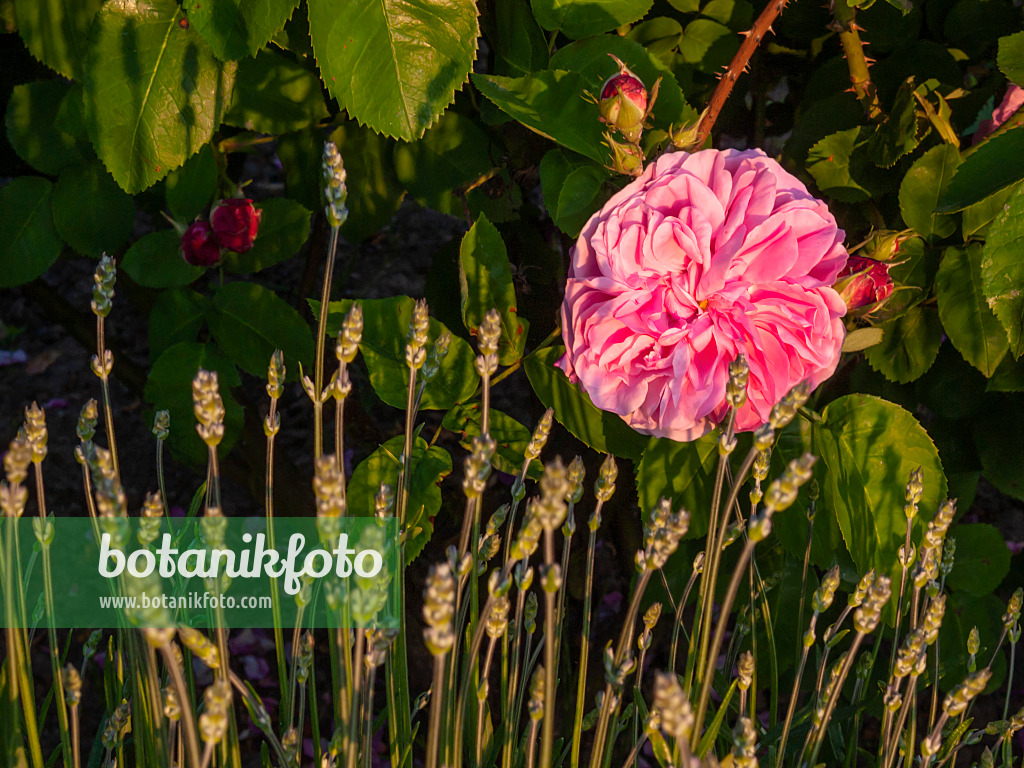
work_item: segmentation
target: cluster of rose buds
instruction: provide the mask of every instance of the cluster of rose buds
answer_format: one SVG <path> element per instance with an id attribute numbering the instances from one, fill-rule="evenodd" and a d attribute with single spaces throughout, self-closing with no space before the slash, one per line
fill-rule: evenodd
<path id="1" fill-rule="evenodd" d="M 612 56 L 620 70 L 605 82 L 601 88 L 598 105 L 602 121 L 612 129 L 606 133 L 606 140 L 613 153 L 613 169 L 621 173 L 637 177 L 643 169 L 644 154 L 639 144 L 645 125 L 657 96 L 657 82 L 650 98 L 643 82 L 618 57 Z M 611 131 L 617 132 L 625 141 L 617 141 Z"/>
<path id="2" fill-rule="evenodd" d="M 255 208 L 250 198 L 230 198 L 218 202 L 211 210 L 209 220 L 197 219 L 183 231 L 181 245 L 182 256 L 187 263 L 194 266 L 209 267 L 221 260 L 222 249 L 243 254 L 252 248 L 258 232 L 262 211 Z"/>

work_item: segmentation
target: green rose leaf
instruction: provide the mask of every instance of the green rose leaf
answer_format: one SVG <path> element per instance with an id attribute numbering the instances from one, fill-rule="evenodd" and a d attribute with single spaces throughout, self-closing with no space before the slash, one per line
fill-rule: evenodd
<path id="1" fill-rule="evenodd" d="M 258 234 L 250 250 L 242 254 L 228 253 L 224 262 L 228 270 L 237 273 L 253 273 L 281 262 L 297 254 L 309 237 L 312 213 L 297 202 L 286 198 L 270 198 L 254 206 L 262 212 Z"/>
<path id="2" fill-rule="evenodd" d="M 157 358 L 150 371 L 144 390 L 145 400 L 156 410 L 169 410 L 171 418 L 171 428 L 168 443 L 175 454 L 195 465 L 206 465 L 208 449 L 196 432 L 192 395 L 192 381 L 200 369 L 218 372 L 219 391 L 225 407 L 225 435 L 217 453 L 222 457 L 227 455 L 241 431 L 244 418 L 242 409 L 230 394 L 230 388 L 241 384 L 236 368 L 214 345 L 191 342 L 181 342 L 167 349 Z"/>
<path id="3" fill-rule="evenodd" d="M 610 453 L 636 461 L 640 459 L 649 439 L 634 431 L 616 414 L 599 410 L 585 393 L 554 365 L 564 352 L 564 348 L 560 345 L 539 350 L 524 358 L 524 367 L 533 390 L 544 405 L 554 409 L 554 417 L 582 442 L 599 452 Z"/>
<path id="4" fill-rule="evenodd" d="M 300 0 L 185 0 L 184 5 L 190 25 L 204 38 L 217 57 L 223 61 L 243 59 L 254 55 L 286 24 Z"/>
<path id="5" fill-rule="evenodd" d="M 576 238 L 589 220 L 610 195 L 606 193 L 605 182 L 609 180 L 609 173 L 604 169 L 592 165 L 588 165 L 571 171 L 560 188 L 557 204 L 552 217 L 558 227 L 570 237 Z"/>
<path id="6" fill-rule="evenodd" d="M 188 223 L 207 210 L 216 191 L 218 172 L 211 145 L 206 144 L 180 168 L 170 173 L 165 183 L 167 204 L 172 214 L 180 220 Z"/>
<path id="7" fill-rule="evenodd" d="M 9 101 L 6 114 L 7 139 L 19 157 L 41 173 L 55 175 L 69 165 L 85 162 L 90 152 L 88 145 L 61 129 L 57 118 L 63 102 L 72 86 L 59 80 L 45 80 L 15 86 Z"/>
<path id="8" fill-rule="evenodd" d="M 174 288 L 159 293 L 150 313 L 148 329 L 148 346 L 151 360 L 155 360 L 167 349 L 181 342 L 195 342 L 204 321 L 204 316 L 209 307 L 209 299 L 195 291 L 188 288 Z"/>
<path id="9" fill-rule="evenodd" d="M 941 144 L 925 152 L 912 166 L 904 177 L 899 193 L 900 210 L 907 225 L 930 242 L 950 236 L 956 229 L 956 218 L 935 212 L 940 200 L 961 162 L 959 150 L 950 144 Z"/>
<path id="10" fill-rule="evenodd" d="M 407 403 L 409 372 L 405 359 L 406 341 L 415 301 L 405 295 L 384 299 L 360 300 L 365 321 L 360 350 L 369 373 L 371 384 L 381 400 L 394 407 L 404 409 Z M 429 382 L 424 392 L 420 407 L 424 409 L 446 410 L 470 397 L 476 391 L 478 380 L 474 365 L 475 353 L 465 340 L 453 335 L 449 349 L 437 376 Z M 335 337 L 352 305 L 352 299 L 330 303 L 327 332 L 329 338 Z M 430 318 L 427 350 L 429 355 L 434 342 L 447 328 L 434 318 Z M 319 314 L 319 302 L 309 300 L 314 316 Z"/>
<path id="11" fill-rule="evenodd" d="M 1006 203 L 1015 190 L 1015 187 L 1011 186 L 987 197 L 983 200 L 964 209 L 962 214 L 963 218 L 962 228 L 965 241 L 975 236 L 981 239 L 985 238 L 988 227 L 1003 210 Z"/>
<path id="12" fill-rule="evenodd" d="M 428 446 L 425 440 L 416 436 L 410 458 L 411 471 L 404 532 L 404 557 L 407 565 L 417 557 L 431 537 L 433 530 L 433 518 L 441 508 L 442 499 L 439 484 L 452 470 L 452 459 L 445 450 L 437 446 Z M 354 469 L 346 490 L 347 514 L 357 516 L 373 516 L 375 508 L 375 498 L 382 483 L 397 488 L 401 458 L 404 446 L 404 435 L 393 438 L 382 445 Z"/>
<path id="13" fill-rule="evenodd" d="M 198 278 L 205 271 L 203 267 L 193 266 L 184 261 L 180 251 L 181 241 L 175 230 L 163 230 L 146 235 L 131 245 L 119 266 L 139 285 L 154 288 L 168 288 L 188 285 Z"/>
<path id="14" fill-rule="evenodd" d="M 671 65 L 675 57 L 675 52 L 683 38 L 683 27 L 676 19 L 665 16 L 659 16 L 633 26 L 627 34 L 627 38 L 640 44 L 654 57 L 666 64 Z"/>
<path id="15" fill-rule="evenodd" d="M 985 139 L 964 161 L 957 169 L 944 193 L 939 200 L 936 209 L 937 213 L 946 213 L 960 210 L 985 200 L 991 196 L 1024 179 L 1024 130 L 1014 128 L 1002 134 Z"/>
<path id="16" fill-rule="evenodd" d="M 401 0 L 309 0 L 308 11 L 311 41 L 324 83 L 352 118 L 385 135 L 409 141 L 421 137 L 453 99 L 455 92 L 464 83 L 474 61 L 479 33 L 476 7 L 472 0 L 412 3 Z"/>
<path id="17" fill-rule="evenodd" d="M 593 86 L 579 73 L 556 70 L 545 70 L 518 78 L 473 74 L 473 84 L 491 101 L 503 111 L 533 131 L 591 159 L 603 165 L 609 162 L 608 148 L 603 145 L 603 128 L 596 103 L 584 99 L 584 91 Z"/>
<path id="18" fill-rule="evenodd" d="M 822 423 L 815 426 L 812 439 L 815 453 L 827 468 L 822 489 L 825 505 L 834 508 L 843 537 L 860 574 L 873 567 L 879 574 L 890 575 L 898 586 L 900 567 L 896 551 L 905 543 L 907 519 L 903 511 L 906 483 L 912 471 L 920 467 L 923 473 L 923 493 L 920 503 L 920 512 L 913 521 L 911 541 L 920 541 L 926 522 L 946 495 L 946 481 L 937 450 L 927 433 L 913 415 L 894 403 L 872 396 L 856 394 L 838 398 L 825 408 Z M 893 590 L 893 605 L 898 590 Z"/>
<path id="19" fill-rule="evenodd" d="M 368 238 L 388 225 L 401 203 L 404 193 L 395 175 L 393 141 L 363 126 L 348 122 L 336 129 L 331 136 L 343 157 L 348 176 L 347 180 L 349 216 L 341 231 L 348 240 L 359 241 Z"/>
<path id="20" fill-rule="evenodd" d="M 1007 394 L 991 395 L 986 407 L 980 410 L 972 419 L 973 432 L 984 475 L 994 486 L 1004 493 L 1017 499 L 1024 500 L 1024 476 L 1021 471 L 1024 461 L 1024 436 L 1018 426 L 1024 418 L 1024 407 L 1019 398 Z"/>
<path id="21" fill-rule="evenodd" d="M 542 158 L 539 167 L 539 172 L 543 199 L 546 210 L 551 214 L 557 212 L 558 202 L 563 185 L 570 174 L 577 169 L 585 167 L 591 164 L 578 154 L 568 153 L 559 148 L 554 148 L 547 151 Z"/>
<path id="22" fill-rule="evenodd" d="M 865 356 L 870 365 L 891 381 L 904 384 L 917 379 L 930 368 L 937 355 L 942 335 L 942 325 L 936 311 L 930 307 L 913 306 L 904 315 L 880 324 L 883 334 L 881 342 L 867 349 Z"/>
<path id="23" fill-rule="evenodd" d="M 637 470 L 636 482 L 641 513 L 645 515 L 656 506 L 661 498 L 670 498 L 673 509 L 684 508 L 691 513 L 688 538 L 703 536 L 708 532 L 708 511 L 718 458 L 717 446 L 718 432 L 712 432 L 692 442 L 683 443 L 664 438 L 651 438 L 644 449 Z"/>
<path id="24" fill-rule="evenodd" d="M 490 139 L 474 121 L 454 111 L 448 111 L 424 135 L 420 141 L 396 143 L 394 149 L 394 167 L 398 180 L 417 201 L 436 210 L 455 215 L 463 215 L 462 200 L 454 194 L 455 188 L 465 187 L 482 177 L 493 168 Z"/>
<path id="25" fill-rule="evenodd" d="M 108 172 L 97 161 L 86 165 L 72 165 L 62 171 L 55 186 L 53 198 L 53 213 L 54 223 L 61 237 L 76 251 L 88 256 L 99 257 L 103 252 L 115 252 L 131 235 L 135 218 L 135 207 L 133 198 L 121 190 Z"/>
<path id="26" fill-rule="evenodd" d="M 820 140 L 809 150 L 807 158 L 807 169 L 814 178 L 821 192 L 842 202 L 858 202 L 872 197 L 879 184 L 880 170 L 869 159 L 867 150 L 871 135 L 866 127 L 861 126 L 831 134 Z"/>
<path id="27" fill-rule="evenodd" d="M 0 272 L 0 287 L 11 287 L 32 281 L 44 273 L 60 255 L 62 243 L 53 223 L 52 210 L 52 184 L 43 178 L 31 176 L 24 176 L 13 180 L 0 189 L 0 264 L 4 265 Z"/>
<path id="28" fill-rule="evenodd" d="M 1007 78 L 1018 85 L 1024 85 L 1024 32 L 1020 32 L 999 38 L 997 61 L 999 68 Z"/>
<path id="29" fill-rule="evenodd" d="M 492 460 L 493 466 L 500 471 L 517 476 L 522 472 L 526 448 L 532 437 L 531 430 L 503 412 L 497 410 L 492 407 L 489 411 L 489 434 L 496 444 L 496 450 Z M 444 416 L 443 427 L 460 435 L 460 445 L 467 450 L 471 450 L 471 438 L 480 435 L 482 430 L 481 404 L 474 402 L 455 406 Z M 535 479 L 539 478 L 543 471 L 541 463 L 536 459 L 531 462 L 528 472 L 528 476 Z"/>
<path id="30" fill-rule="evenodd" d="M 996 527 L 986 524 L 961 524 L 953 527 L 946 537 L 957 540 L 953 568 L 948 577 L 948 583 L 955 591 L 964 591 L 977 596 L 990 594 L 998 587 L 1009 572 L 1011 555 L 1003 535 Z"/>
<path id="31" fill-rule="evenodd" d="M 323 97 L 319 78 L 316 73 L 280 54 L 265 49 L 253 57 L 239 62 L 236 84 L 232 92 L 231 106 L 223 118 L 226 124 L 257 132 L 275 135 L 302 130 L 317 123 L 328 114 Z"/>
<path id="32" fill-rule="evenodd" d="M 1004 211 L 991 226 L 984 248 L 981 262 L 982 290 L 991 308 L 1007 333 L 1011 352 L 1015 358 L 1020 358 L 1024 352 L 1024 261 L 1019 257 L 1024 244 L 1024 186 L 1014 193 Z"/>
<path id="33" fill-rule="evenodd" d="M 80 79 L 84 73 L 89 32 L 93 19 L 103 4 L 103 0 L 16 0 L 15 5 L 17 28 L 32 55 L 68 79 Z"/>
<path id="34" fill-rule="evenodd" d="M 223 286 L 214 294 L 208 320 L 214 338 L 227 356 L 243 370 L 256 376 L 265 377 L 271 355 L 277 349 L 283 350 L 288 365 L 289 376 L 298 376 L 295 360 L 308 367 L 312 364 L 314 353 L 313 337 L 306 323 L 295 309 L 269 289 L 255 283 L 235 282 Z"/>
<path id="35" fill-rule="evenodd" d="M 509 75 L 522 75 L 546 68 L 548 60 L 547 42 L 530 8 L 529 0 L 495 0 L 492 42 L 497 56 L 496 67 L 498 74 Z"/>
<path id="36" fill-rule="evenodd" d="M 730 28 L 715 20 L 704 18 L 697 18 L 686 25 L 679 51 L 681 59 L 699 70 L 709 74 L 719 70 L 726 65 L 739 48 L 739 42 L 735 34 Z"/>
<path id="37" fill-rule="evenodd" d="M 1006 333 L 988 305 L 983 294 L 981 268 L 982 244 L 972 243 L 966 249 L 950 248 L 946 249 L 936 277 L 936 294 L 939 313 L 943 327 L 953 344 L 965 359 L 987 377 L 991 377 L 1008 351 L 1008 343 Z"/>
<path id="38" fill-rule="evenodd" d="M 918 146 L 917 115 L 917 103 L 914 95 L 915 83 L 914 78 L 909 78 L 899 89 L 892 109 L 885 119 L 876 129 L 868 143 L 867 149 L 873 162 L 877 165 L 886 168 L 892 167 L 902 157 L 913 151 Z"/>
<path id="39" fill-rule="evenodd" d="M 1012 355 L 1006 355 L 986 386 L 986 391 L 993 392 L 1017 392 L 1024 391 L 1024 360 L 1015 360 Z"/>
<path id="40" fill-rule="evenodd" d="M 485 314 L 491 309 L 496 309 L 500 317 L 500 332 L 497 358 L 502 365 L 511 365 L 521 358 L 525 348 L 527 323 L 519 318 L 510 264 L 505 246 L 500 233 L 482 213 L 463 238 L 460 250 L 460 264 L 459 277 L 463 323 L 472 336 L 476 334 Z"/>
<path id="41" fill-rule="evenodd" d="M 652 0 L 530 0 L 534 15 L 541 27 L 549 31 L 559 31 L 572 38 L 581 38 L 608 32 L 625 24 L 630 24 L 642 18 L 652 6 Z"/>
<path id="42" fill-rule="evenodd" d="M 182 26 L 184 15 L 174 0 L 151 0 L 145 4 L 107 3 L 98 15 L 92 29 L 85 81 L 86 118 L 96 151 L 119 185 L 130 194 L 142 191 L 178 167 L 210 140 L 229 102 L 236 67 L 233 62 L 221 63 L 198 33 L 188 25 Z"/>

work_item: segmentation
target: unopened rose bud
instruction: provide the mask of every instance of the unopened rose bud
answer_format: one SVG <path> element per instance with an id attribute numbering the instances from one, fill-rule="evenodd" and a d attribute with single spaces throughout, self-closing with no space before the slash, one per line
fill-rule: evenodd
<path id="1" fill-rule="evenodd" d="M 262 212 L 255 209 L 251 199 L 233 198 L 220 201 L 211 211 L 210 222 L 214 235 L 221 246 L 237 253 L 245 253 L 251 249 L 258 232 Z"/>
<path id="2" fill-rule="evenodd" d="M 648 105 L 648 92 L 642 81 L 616 58 L 620 71 L 605 82 L 600 92 L 599 107 L 602 121 L 617 129 L 627 141 L 633 144 L 638 143 L 642 133 Z"/>
<path id="3" fill-rule="evenodd" d="M 889 274 L 890 264 L 861 257 L 850 257 L 845 267 L 839 274 L 834 289 L 838 292 L 850 311 L 857 310 L 867 312 L 879 308 L 893 293 L 893 282 Z"/>
<path id="4" fill-rule="evenodd" d="M 206 221 L 196 220 L 184 232 L 181 243 L 181 252 L 185 261 L 192 266 L 208 267 L 217 263 L 221 257 L 220 247 L 210 224 Z"/>
<path id="5" fill-rule="evenodd" d="M 637 145 L 615 141 L 609 131 L 605 136 L 606 142 L 613 154 L 611 169 L 618 173 L 634 177 L 639 176 L 643 171 L 644 156 L 642 151 Z"/>

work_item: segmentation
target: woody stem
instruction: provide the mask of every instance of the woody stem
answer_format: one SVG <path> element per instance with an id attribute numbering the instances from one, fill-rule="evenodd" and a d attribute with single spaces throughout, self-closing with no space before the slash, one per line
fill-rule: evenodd
<path id="1" fill-rule="evenodd" d="M 869 119 L 876 121 L 882 114 L 876 90 L 870 78 L 868 63 L 859 34 L 859 27 L 854 23 L 855 9 L 842 0 L 832 3 L 832 11 L 847 64 L 852 88 Z"/>
<path id="2" fill-rule="evenodd" d="M 740 74 L 745 70 L 752 55 L 771 28 L 774 21 L 788 4 L 789 0 L 775 0 L 765 8 L 747 33 L 743 42 L 719 80 L 706 109 L 702 115 L 698 124 L 693 146 L 700 147 L 708 137 L 718 117 Z"/>

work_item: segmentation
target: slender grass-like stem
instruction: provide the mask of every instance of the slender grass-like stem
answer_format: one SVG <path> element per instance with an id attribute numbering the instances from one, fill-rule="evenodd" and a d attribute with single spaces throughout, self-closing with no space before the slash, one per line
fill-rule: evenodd
<path id="1" fill-rule="evenodd" d="M 434 657 L 433 680 L 431 690 L 431 696 L 429 722 L 427 737 L 426 760 L 426 768 L 437 768 L 438 764 L 441 723 L 442 705 L 445 674 L 445 654 Z"/>
<path id="2" fill-rule="evenodd" d="M 115 477 L 120 483 L 120 475 L 109 387 L 109 374 L 105 367 L 108 359 L 112 360 L 112 354 L 105 346 L 105 319 L 103 315 L 97 315 L 97 356 L 94 360 L 94 370 L 100 379 L 104 408 L 105 429 Z"/>
<path id="3" fill-rule="evenodd" d="M 674 673 L 676 668 L 677 662 L 679 634 L 683 626 L 683 612 L 689 596 L 700 574 L 702 565 L 698 565 L 692 571 L 682 595 L 681 599 L 676 606 L 671 641 L 669 661 L 669 670 Z M 703 564 L 704 553 L 700 553 L 698 557 Z"/>
<path id="4" fill-rule="evenodd" d="M 358 758 L 359 713 L 361 704 L 362 686 L 362 677 L 361 670 L 364 665 L 364 658 L 366 638 L 364 630 L 357 630 L 355 634 L 355 643 L 352 682 L 350 695 L 349 720 L 349 740 L 347 754 L 347 768 L 357 768 Z M 342 695 L 340 691 L 337 695 Z"/>
<path id="5" fill-rule="evenodd" d="M 81 764 L 80 743 L 80 721 L 77 704 L 70 707 L 71 730 L 71 735 L 73 755 L 73 764 L 74 768 L 80 768 Z"/>
<path id="6" fill-rule="evenodd" d="M 584 589 L 584 599 L 576 697 L 570 757 L 570 768 L 578 768 L 579 762 L 583 719 L 586 707 L 586 685 L 591 626 L 592 591 L 597 530 L 604 501 L 599 499 L 596 506 L 589 529 Z"/>
<path id="7" fill-rule="evenodd" d="M 320 459 L 323 449 L 323 402 L 322 398 L 324 374 L 324 360 L 329 301 L 340 226 L 332 226 L 328 243 L 317 330 L 314 378 L 314 459 Z"/>
<path id="8" fill-rule="evenodd" d="M 504 735 L 502 753 L 502 765 L 511 766 L 513 748 L 516 744 L 516 740 L 518 719 L 516 715 L 517 709 L 516 705 L 518 685 L 520 678 L 520 645 L 522 634 L 526 591 L 520 591 L 517 596 L 516 609 L 513 623 L 514 635 L 511 645 L 511 673 L 508 678 L 503 721 Z M 507 639 L 509 632 L 502 639 Z"/>
<path id="9" fill-rule="evenodd" d="M 837 704 L 845 681 L 860 645 L 866 635 L 858 631 L 845 658 L 834 688 L 826 703 L 820 724 L 809 732 L 803 751 L 805 754 L 810 745 L 810 759 L 806 764 L 812 766 L 816 765 L 817 758 L 827 730 L 829 722 Z"/>
<path id="10" fill-rule="evenodd" d="M 269 413 L 265 421 L 266 445 L 265 478 L 265 513 L 268 545 L 270 550 L 276 549 L 274 518 L 274 464 L 275 442 L 280 420 L 277 411 L 278 398 L 271 396 Z M 290 711 L 290 691 L 287 662 L 285 656 L 281 611 L 280 594 L 276 577 L 271 575 L 271 603 L 275 654 L 282 711 Z"/>
<path id="11" fill-rule="evenodd" d="M 181 714 L 181 733 L 185 747 L 187 751 L 189 764 L 194 768 L 199 768 L 201 764 L 198 735 L 193 710 L 192 700 L 190 696 L 181 670 L 169 643 L 165 643 L 159 648 L 180 706 Z"/>
<path id="12" fill-rule="evenodd" d="M 540 759 L 541 768 L 550 768 L 553 755 L 557 668 L 557 653 L 556 604 L 558 584 L 545 584 L 551 577 L 542 575 L 545 611 L 544 711 L 542 722 Z M 544 533 L 544 551 L 546 568 L 549 574 L 556 569 L 555 558 L 554 530 L 546 529 Z"/>
<path id="13" fill-rule="evenodd" d="M 800 685 L 811 645 L 801 643 L 802 649 L 784 722 L 776 757 L 775 768 L 782 768 L 785 750 L 799 697 Z M 809 635 L 814 632 L 817 620 L 819 614 L 813 613 L 808 630 Z"/>
<path id="14" fill-rule="evenodd" d="M 1012 642 L 1010 648 L 1010 656 L 1009 669 L 1007 677 L 1008 684 L 1004 702 L 1004 706 L 1002 716 L 1003 721 L 1008 720 L 1009 716 L 1010 704 L 1012 687 L 1012 682 L 1014 679 L 1016 650 L 1017 646 L 1017 642 Z"/>
<path id="15" fill-rule="evenodd" d="M 60 649 L 54 621 L 54 603 L 50 544 L 46 537 L 46 528 L 53 525 L 47 518 L 41 461 L 33 461 L 40 526 L 37 529 L 37 537 L 41 546 L 44 583 L 44 597 L 53 684 L 55 695 L 63 758 L 66 766 L 72 761 L 72 753 L 64 689 L 61 683 L 61 668 Z"/>
<path id="16" fill-rule="evenodd" d="M 536 746 L 539 727 L 539 721 L 531 718 L 530 729 L 526 744 L 526 768 L 536 768 Z"/>

